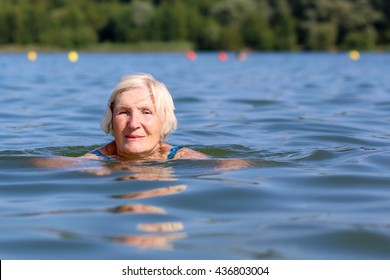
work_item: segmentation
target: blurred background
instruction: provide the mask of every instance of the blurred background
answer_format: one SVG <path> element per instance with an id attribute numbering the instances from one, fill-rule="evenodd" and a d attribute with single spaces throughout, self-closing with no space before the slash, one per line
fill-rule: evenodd
<path id="1" fill-rule="evenodd" d="M 62 50 L 72 48 L 83 50 L 110 51 L 171 51 L 206 50 L 260 50 L 264 51 L 293 50 L 344 50 L 348 49 L 371 50 L 390 50 L 390 0 L 384 0 L 80 0 L 0 0 L 0 51 L 14 51 L 35 48 L 42 50 Z"/>

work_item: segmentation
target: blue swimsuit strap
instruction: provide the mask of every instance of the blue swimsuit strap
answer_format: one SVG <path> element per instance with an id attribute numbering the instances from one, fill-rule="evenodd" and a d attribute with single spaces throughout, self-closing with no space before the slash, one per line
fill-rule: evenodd
<path id="1" fill-rule="evenodd" d="M 168 154 L 167 158 L 169 159 L 173 159 L 176 154 L 178 151 L 179 150 L 184 147 L 180 146 L 175 146 L 177 147 L 172 147 L 169 154 Z"/>
<path id="2" fill-rule="evenodd" d="M 98 156 L 103 158 L 105 160 L 109 160 L 110 158 L 110 157 L 103 154 L 97 149 L 94 150 L 89 153 L 91 153 Z"/>
<path id="3" fill-rule="evenodd" d="M 180 146 L 176 146 L 171 148 L 170 152 L 167 157 L 169 159 L 173 159 L 177 152 L 182 148 L 184 147 Z M 110 157 L 103 154 L 97 149 L 94 150 L 89 153 L 91 153 L 97 156 L 101 157 L 105 160 L 109 160 L 110 158 Z"/>

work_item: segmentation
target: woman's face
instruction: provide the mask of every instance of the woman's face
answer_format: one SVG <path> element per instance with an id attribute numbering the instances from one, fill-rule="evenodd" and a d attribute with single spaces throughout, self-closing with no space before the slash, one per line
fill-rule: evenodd
<path id="1" fill-rule="evenodd" d="M 160 149 L 161 131 L 161 121 L 157 115 L 157 113 L 149 91 L 146 87 L 134 89 L 125 91 L 118 95 L 116 98 L 113 110 L 112 125 L 118 155 L 125 157 L 133 157 L 145 158 L 153 156 Z"/>

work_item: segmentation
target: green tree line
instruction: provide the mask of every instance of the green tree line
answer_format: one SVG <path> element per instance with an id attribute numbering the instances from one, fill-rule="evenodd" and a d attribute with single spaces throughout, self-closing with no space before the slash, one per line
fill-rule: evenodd
<path id="1" fill-rule="evenodd" d="M 196 50 L 238 50 L 242 49 L 265 50 L 315 50 L 352 49 L 370 50 L 388 48 L 390 44 L 390 0 L 153 0 L 0 0 L 0 46 L 10 45 L 25 46 L 30 45 L 63 48 L 84 48 L 102 43 L 123 44 L 130 44 L 142 42 L 189 42 Z"/>

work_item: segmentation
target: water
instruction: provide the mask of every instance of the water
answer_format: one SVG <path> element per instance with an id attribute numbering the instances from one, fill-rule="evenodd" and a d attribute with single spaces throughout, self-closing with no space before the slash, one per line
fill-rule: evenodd
<path id="1" fill-rule="evenodd" d="M 196 61 L 188 61 L 183 54 L 117 54 L 81 53 L 78 63 L 69 63 L 65 53 L 39 54 L 37 62 L 28 61 L 25 54 L 0 54 L 0 123 L 0 259 L 390 259 L 390 143 L 390 78 L 390 55 L 386 53 L 363 53 L 360 61 L 350 61 L 345 53 L 251 53 L 246 61 L 237 61 L 231 53 L 228 62 L 219 62 L 215 53 L 200 53 Z M 180 129 L 169 137 L 170 144 L 186 146 L 208 154 L 211 160 L 178 160 L 160 163 L 128 164 L 117 162 L 84 161 L 75 166 L 40 167 L 34 164 L 37 160 L 57 156 L 75 157 L 112 140 L 98 128 L 109 93 L 121 75 L 147 71 L 166 84 L 175 100 Z M 246 168 L 224 168 L 233 159 L 247 159 L 251 165 Z"/>

